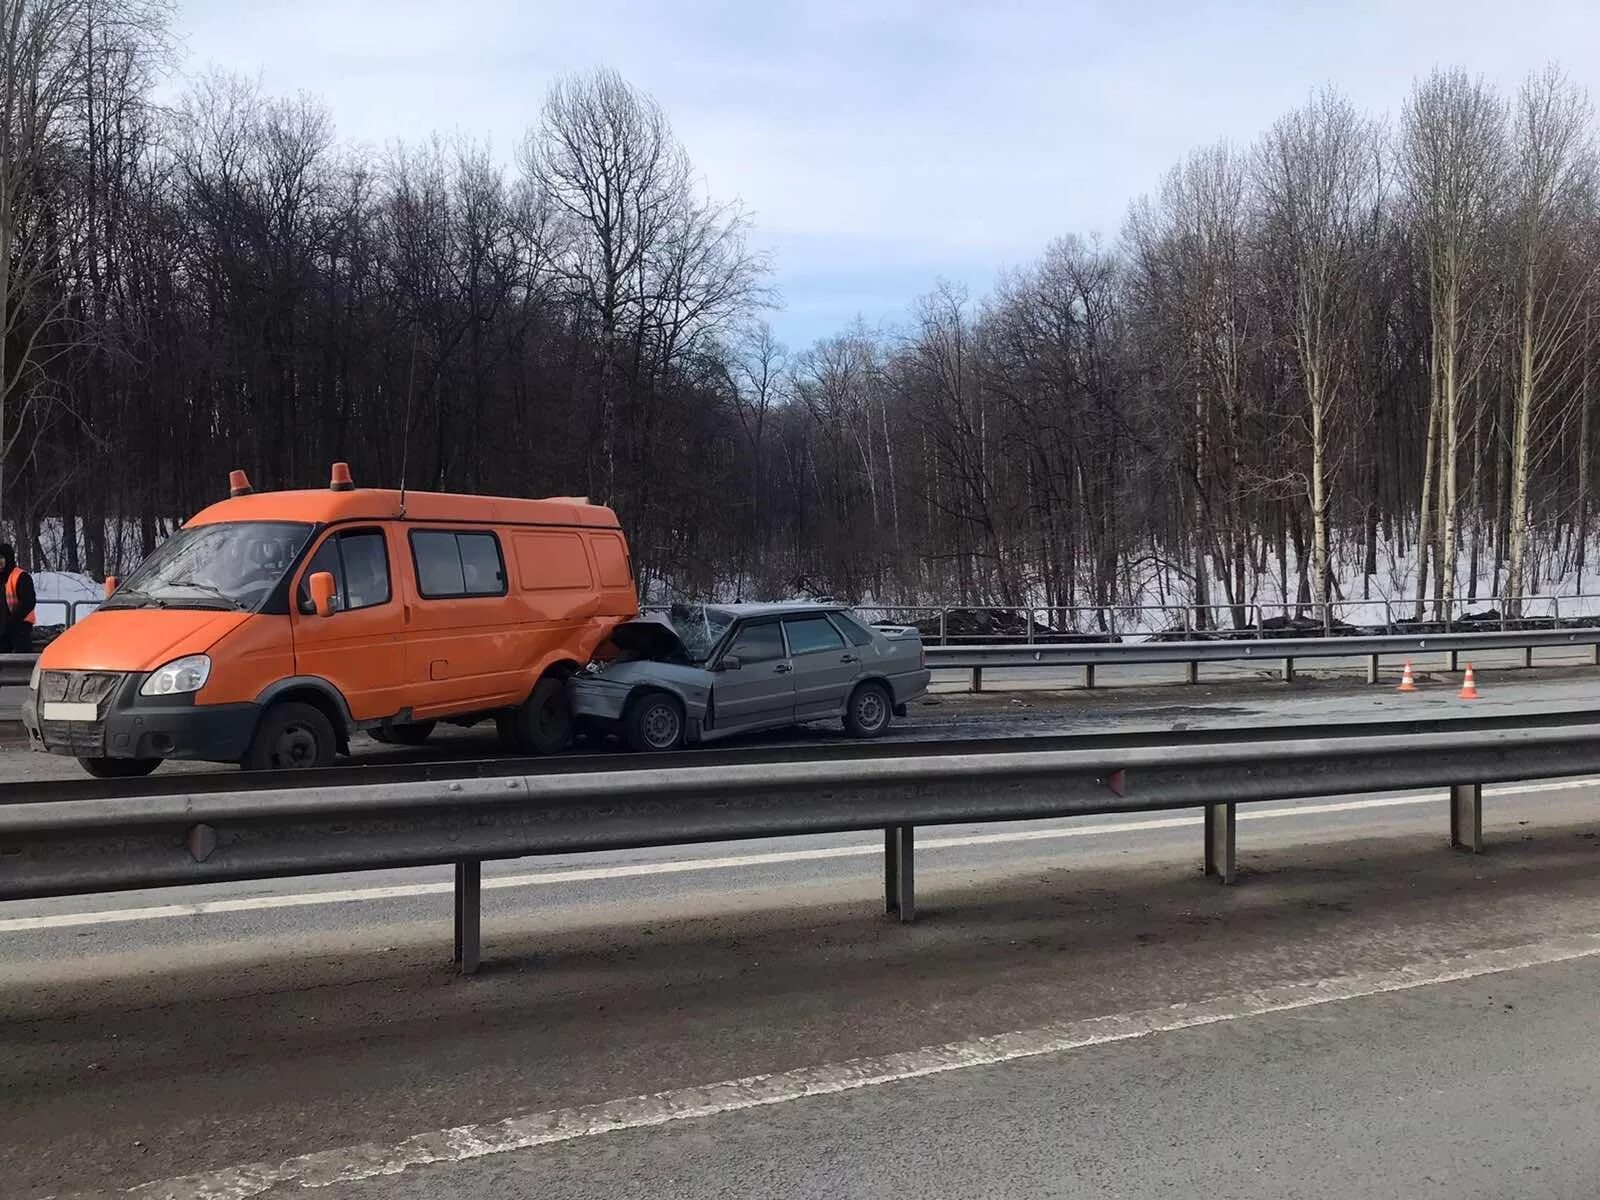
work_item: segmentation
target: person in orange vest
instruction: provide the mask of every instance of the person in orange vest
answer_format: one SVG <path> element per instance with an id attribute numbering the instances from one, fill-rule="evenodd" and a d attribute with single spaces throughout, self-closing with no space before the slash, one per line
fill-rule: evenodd
<path id="1" fill-rule="evenodd" d="M 0 543 L 0 602 L 0 653 L 32 653 L 32 632 L 35 621 L 36 594 L 31 576 L 17 564 L 14 547 L 8 543 Z"/>

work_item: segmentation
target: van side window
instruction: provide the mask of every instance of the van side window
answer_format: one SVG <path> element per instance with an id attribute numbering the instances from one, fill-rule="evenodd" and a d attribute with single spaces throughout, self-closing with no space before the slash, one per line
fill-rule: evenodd
<path id="1" fill-rule="evenodd" d="M 507 593 L 505 571 L 497 537 L 491 532 L 418 531 L 411 532 L 410 537 L 419 592 L 424 599 L 437 599 L 468 596 L 499 596 Z"/>
<path id="2" fill-rule="evenodd" d="M 352 611 L 388 603 L 392 594 L 385 535 L 381 530 L 367 529 L 339 533 L 328 537 L 316 550 L 302 575 L 297 597 L 299 610 L 304 614 L 314 611 L 307 586 L 310 576 L 318 572 L 327 572 L 333 576 L 335 583 L 334 612 Z"/>

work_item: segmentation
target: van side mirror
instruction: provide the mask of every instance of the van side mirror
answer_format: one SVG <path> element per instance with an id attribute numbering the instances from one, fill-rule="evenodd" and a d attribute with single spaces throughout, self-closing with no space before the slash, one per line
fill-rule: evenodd
<path id="1" fill-rule="evenodd" d="M 104 598 L 109 599 L 115 591 L 118 585 L 118 578 L 114 575 L 108 575 L 105 580 L 104 585 Z"/>
<path id="2" fill-rule="evenodd" d="M 716 667 L 717 672 L 736 671 L 742 669 L 742 663 L 740 657 L 733 655 L 724 655 L 719 661 Z"/>
<path id="3" fill-rule="evenodd" d="M 309 577 L 308 587 L 316 616 L 327 617 L 333 615 L 336 587 L 333 575 L 328 572 L 316 572 Z"/>

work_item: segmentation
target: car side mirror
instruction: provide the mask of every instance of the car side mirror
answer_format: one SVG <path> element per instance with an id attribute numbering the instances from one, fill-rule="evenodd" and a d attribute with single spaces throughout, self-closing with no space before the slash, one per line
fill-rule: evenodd
<path id="1" fill-rule="evenodd" d="M 730 655 L 725 655 L 719 661 L 717 665 L 716 670 L 720 672 L 741 670 L 742 666 L 741 660 L 738 656 Z"/>
<path id="2" fill-rule="evenodd" d="M 328 572 L 316 572 L 309 577 L 308 586 L 316 616 L 327 617 L 333 615 L 336 586 L 332 574 Z"/>

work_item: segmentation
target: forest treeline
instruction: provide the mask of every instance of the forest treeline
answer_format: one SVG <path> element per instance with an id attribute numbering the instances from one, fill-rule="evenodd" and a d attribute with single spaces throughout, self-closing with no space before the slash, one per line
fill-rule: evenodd
<path id="1" fill-rule="evenodd" d="M 614 73 L 571 76 L 530 100 L 527 137 L 503 156 L 462 137 L 423 137 L 376 150 L 344 144 L 317 99 L 276 97 L 230 75 L 201 75 L 172 103 L 155 100 L 172 60 L 172 10 L 161 0 L 0 0 L 0 517 L 31 564 L 100 574 L 125 568 L 244 467 L 259 487 L 320 486 L 333 459 L 349 460 L 360 483 L 515 494 L 585 494 L 619 509 L 650 593 L 756 597 L 809 591 L 884 602 L 930 599 L 1089 606 L 1148 601 L 1212 604 L 1219 622 L 1261 595 L 1311 602 L 1404 585 L 1416 605 L 1485 594 L 1530 595 L 1583 570 L 1593 519 L 1599 234 L 1593 113 L 1586 95 L 1553 66 L 1508 93 L 1453 69 L 1418 80 L 1400 112 L 1369 115 L 1329 88 L 1268 126 L 1254 144 L 1199 148 L 1133 204 L 1115 240 L 1064 236 L 980 298 L 935 281 L 897 329 L 848 328 L 805 348 L 778 345 L 763 317 L 779 302 L 758 232 L 738 203 L 705 195 L 663 109 Z"/>

